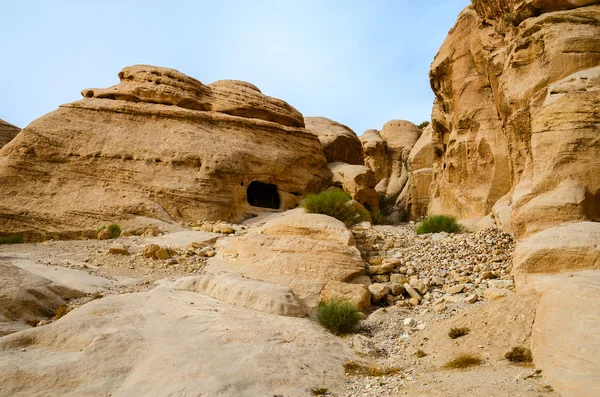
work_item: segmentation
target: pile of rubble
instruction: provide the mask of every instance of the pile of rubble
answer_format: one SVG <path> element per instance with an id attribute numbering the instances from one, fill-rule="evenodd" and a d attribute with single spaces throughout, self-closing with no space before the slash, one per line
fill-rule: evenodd
<path id="1" fill-rule="evenodd" d="M 497 229 L 491 228 L 472 233 L 447 234 L 443 233 L 416 235 L 414 223 L 397 227 L 383 226 L 371 226 L 363 224 L 352 229 L 356 244 L 367 264 L 366 269 L 369 279 L 364 281 L 368 286 L 373 302 L 383 306 L 405 306 L 432 305 L 437 312 L 445 311 L 445 303 L 461 301 L 473 303 L 481 299 L 496 299 L 506 295 L 510 289 L 514 289 L 514 282 L 510 273 L 512 269 L 512 253 L 514 249 L 514 240 L 512 236 Z"/>

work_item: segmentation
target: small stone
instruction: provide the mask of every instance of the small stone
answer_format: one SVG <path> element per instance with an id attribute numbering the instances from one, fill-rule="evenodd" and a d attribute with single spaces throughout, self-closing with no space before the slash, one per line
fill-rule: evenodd
<path id="1" fill-rule="evenodd" d="M 112 232 L 106 228 L 104 228 L 97 234 L 97 238 L 100 240 L 105 240 L 112 239 L 113 237 Z"/>
<path id="2" fill-rule="evenodd" d="M 410 284 L 406 283 L 403 285 L 406 291 L 412 298 L 417 299 L 417 300 L 419 303 L 422 299 L 421 295 L 410 285 Z"/>
<path id="3" fill-rule="evenodd" d="M 129 253 L 126 247 L 122 244 L 115 244 L 111 246 L 110 245 L 108 253 L 110 254 L 125 255 L 129 255 Z"/>
<path id="4" fill-rule="evenodd" d="M 160 250 L 161 248 L 159 245 L 155 244 L 149 244 L 144 247 L 143 252 L 144 257 L 153 259 L 157 259 L 156 254 L 156 252 Z"/>
<path id="5" fill-rule="evenodd" d="M 166 248 L 160 248 L 159 250 L 155 252 L 157 259 L 161 260 L 165 260 L 170 258 L 171 256 L 169 250 Z"/>
<path id="6" fill-rule="evenodd" d="M 448 294 L 457 294 L 463 292 L 465 288 L 464 284 L 457 284 L 459 285 L 455 285 L 448 288 L 447 291 Z"/>
<path id="7" fill-rule="evenodd" d="M 483 280 L 490 279 L 494 279 L 497 277 L 490 271 L 484 271 L 481 275 L 481 279 Z"/>
<path id="8" fill-rule="evenodd" d="M 466 298 L 465 296 L 464 302 L 468 303 L 472 303 L 470 304 L 477 302 L 478 298 L 478 296 L 475 292 L 475 294 L 469 295 Z"/>
<path id="9" fill-rule="evenodd" d="M 428 288 L 426 284 L 421 280 L 417 280 L 412 280 L 410 281 L 410 285 L 414 288 L 421 294 L 425 294 L 428 290 Z"/>
<path id="10" fill-rule="evenodd" d="M 369 286 L 368 285 L 368 289 L 371 294 L 371 298 L 375 301 L 379 300 L 391 292 L 390 288 L 387 284 L 381 283 L 376 283 Z"/>
<path id="11" fill-rule="evenodd" d="M 501 289 L 495 288 L 491 287 L 493 288 L 489 288 L 484 291 L 484 297 L 491 300 L 496 300 L 501 298 L 507 296 L 508 292 L 506 289 Z"/>
<path id="12" fill-rule="evenodd" d="M 154 237 L 160 235 L 160 230 L 157 226 L 153 225 L 150 225 L 144 230 L 143 235 L 147 237 Z"/>
<path id="13" fill-rule="evenodd" d="M 390 281 L 393 283 L 398 283 L 402 284 L 410 282 L 409 281 L 408 277 L 405 276 L 400 274 L 391 274 L 390 277 Z"/>
<path id="14" fill-rule="evenodd" d="M 213 232 L 213 226 L 212 224 L 204 223 L 200 228 L 201 231 L 208 232 Z"/>
<path id="15" fill-rule="evenodd" d="M 407 317 L 409 318 L 405 318 L 403 321 L 404 326 L 413 327 L 417 324 L 415 319 L 411 317 Z"/>
<path id="16" fill-rule="evenodd" d="M 394 267 L 393 263 L 389 263 L 385 264 L 384 262 L 384 264 L 377 266 L 369 266 L 368 269 L 369 274 L 376 275 L 381 275 L 390 273 L 394 268 Z"/>
<path id="17" fill-rule="evenodd" d="M 406 291 L 403 285 L 403 284 L 392 282 L 390 285 L 391 293 L 394 295 L 401 295 L 405 293 Z"/>
<path id="18" fill-rule="evenodd" d="M 419 302 L 420 301 L 416 298 L 411 298 L 409 301 L 409 303 L 413 306 L 418 306 Z"/>
<path id="19" fill-rule="evenodd" d="M 498 288 L 509 289 L 514 288 L 514 281 L 512 280 L 489 280 L 488 283 L 489 286 L 494 288 Z"/>
<path id="20" fill-rule="evenodd" d="M 437 313 L 441 313 L 445 311 L 447 307 L 445 303 L 441 302 L 443 303 L 438 303 L 433 306 L 433 310 Z"/>
<path id="21" fill-rule="evenodd" d="M 372 277 L 373 282 L 378 283 L 386 283 L 390 280 L 389 275 L 377 275 Z"/>

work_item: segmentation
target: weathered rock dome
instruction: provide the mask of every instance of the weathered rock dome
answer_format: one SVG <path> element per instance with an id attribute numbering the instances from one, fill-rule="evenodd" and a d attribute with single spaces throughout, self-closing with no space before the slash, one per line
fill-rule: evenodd
<path id="1" fill-rule="evenodd" d="M 8 145 L 0 151 L 0 185 L 8 187 L 0 192 L 0 234 L 23 233 L 26 237 L 36 235 L 74 237 L 84 231 L 94 230 L 101 223 L 143 217 L 155 218 L 167 222 L 187 222 L 200 220 L 239 220 L 252 210 L 246 191 L 253 181 L 274 187 L 264 195 L 278 195 L 264 199 L 282 209 L 293 208 L 304 194 L 327 185 L 330 175 L 318 138 L 304 129 L 304 119 L 298 111 L 284 101 L 266 96 L 250 83 L 226 80 L 206 85 L 175 70 L 145 65 L 125 67 L 119 74 L 120 84 L 104 89 L 87 89 L 82 91 L 83 99 L 66 105 L 32 122 Z"/>

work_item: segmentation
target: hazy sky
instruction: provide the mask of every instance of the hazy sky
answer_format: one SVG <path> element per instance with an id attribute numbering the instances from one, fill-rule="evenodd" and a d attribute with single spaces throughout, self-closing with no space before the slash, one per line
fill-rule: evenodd
<path id="1" fill-rule="evenodd" d="M 80 99 L 80 90 L 91 87 L 107 87 L 118 82 L 117 74 L 125 65 L 149 64 L 173 68 L 206 83 L 221 79 L 246 80 L 258 86 L 263 93 L 283 99 L 295 107 L 305 116 L 325 116 L 347 125 L 360 134 L 368 128 L 379 128 L 390 119 L 406 119 L 417 123 L 429 119 L 433 98 L 428 79 L 429 65 L 460 12 L 470 0 L 266 0 L 156 1 L 98 0 L 14 1 L 0 0 L 0 118 L 21 127 L 64 103 Z"/>

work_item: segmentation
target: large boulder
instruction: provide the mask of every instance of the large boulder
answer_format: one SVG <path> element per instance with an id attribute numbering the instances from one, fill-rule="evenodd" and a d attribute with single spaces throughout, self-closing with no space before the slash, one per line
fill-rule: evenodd
<path id="1" fill-rule="evenodd" d="M 187 222 L 201 220 L 240 220 L 255 207 L 282 209 L 293 208 L 305 193 L 321 189 L 329 184 L 330 175 L 318 138 L 305 130 L 303 116 L 287 103 L 265 95 L 248 82 L 220 81 L 207 85 L 172 69 L 139 65 L 124 68 L 119 75 L 122 83 L 106 89 L 87 89 L 82 92 L 84 99 L 65 105 L 31 123 L 8 145 L 2 149 L 0 159 L 0 184 L 9 188 L 0 190 L 0 233 L 22 233 L 27 238 L 45 236 L 74 237 L 96 229 L 101 224 L 143 216 L 169 222 Z"/>
<path id="2" fill-rule="evenodd" d="M 40 321 L 54 317 L 59 306 L 65 305 L 67 300 L 86 295 L 82 292 L 62 285 L 18 267 L 7 263 L 0 263 L 0 336 L 30 328 Z"/>
<path id="3" fill-rule="evenodd" d="M 323 147 L 323 151 L 328 162 L 341 162 L 356 165 L 363 165 L 363 152 L 362 145 L 355 132 L 346 126 L 329 119 L 322 117 L 305 117 L 304 120 L 306 130 L 311 133 L 317 136 Z"/>
<path id="4" fill-rule="evenodd" d="M 522 239 L 517 243 L 514 254 L 514 272 L 519 273 L 549 273 L 588 270 L 600 270 L 600 223 L 594 222 L 583 222 L 579 223 L 568 223 L 550 228 L 526 238 Z"/>
<path id="5" fill-rule="evenodd" d="M 475 1 L 462 12 L 432 64 L 430 79 L 436 98 L 432 114 L 433 142 L 435 146 L 434 173 L 430 207 L 462 218 L 481 217 L 490 214 L 498 200 L 503 199 L 510 207 L 513 230 L 520 236 L 532 234 L 567 221 L 600 220 L 599 199 L 600 185 L 598 161 L 600 138 L 597 132 L 600 122 L 596 109 L 600 93 L 599 65 L 600 7 L 596 1 L 520 0 Z"/>
<path id="6" fill-rule="evenodd" d="M 20 131 L 21 129 L 5 121 L 0 119 L 0 149 L 13 139 Z"/>
<path id="7" fill-rule="evenodd" d="M 230 305 L 195 292 L 171 290 L 161 287 L 148 292 L 115 295 L 96 300 L 74 310 L 50 325 L 20 332 L 0 338 L 0 395 L 13 397 L 78 396 L 109 396 L 118 397 L 157 396 L 234 396 L 247 397 L 280 395 L 299 397 L 310 395 L 310 387 L 325 387 L 337 395 L 343 392 L 345 385 L 343 363 L 356 357 L 345 343 L 311 320 L 267 314 Z"/>
<path id="8" fill-rule="evenodd" d="M 368 210 L 379 212 L 379 201 L 377 193 L 374 189 L 376 185 L 374 175 L 371 169 L 363 165 L 354 165 L 338 162 L 328 164 L 328 168 L 332 171 L 333 176 L 332 181 L 333 185 L 339 187 L 351 195 L 352 199 L 360 203 Z"/>
<path id="9" fill-rule="evenodd" d="M 321 290 L 329 281 L 347 281 L 365 272 L 364 264 L 357 248 L 352 234 L 341 221 L 325 215 L 317 214 L 307 214 L 301 209 L 288 212 L 241 236 L 234 238 L 223 247 L 223 258 L 227 264 L 219 263 L 216 269 L 239 273 L 248 278 L 276 283 L 290 288 L 307 307 L 314 308 L 318 303 Z"/>
<path id="10" fill-rule="evenodd" d="M 598 395 L 598 385 L 600 385 L 600 364 L 597 359 L 600 355 L 600 311 L 597 304 L 600 299 L 600 270 L 550 275 L 544 274 L 525 275 L 524 285 L 517 279 L 517 289 L 532 288 L 540 297 L 540 302 L 535 312 L 535 319 L 531 333 L 532 337 L 532 351 L 536 367 L 543 371 L 544 380 L 563 397 L 594 397 Z"/>

